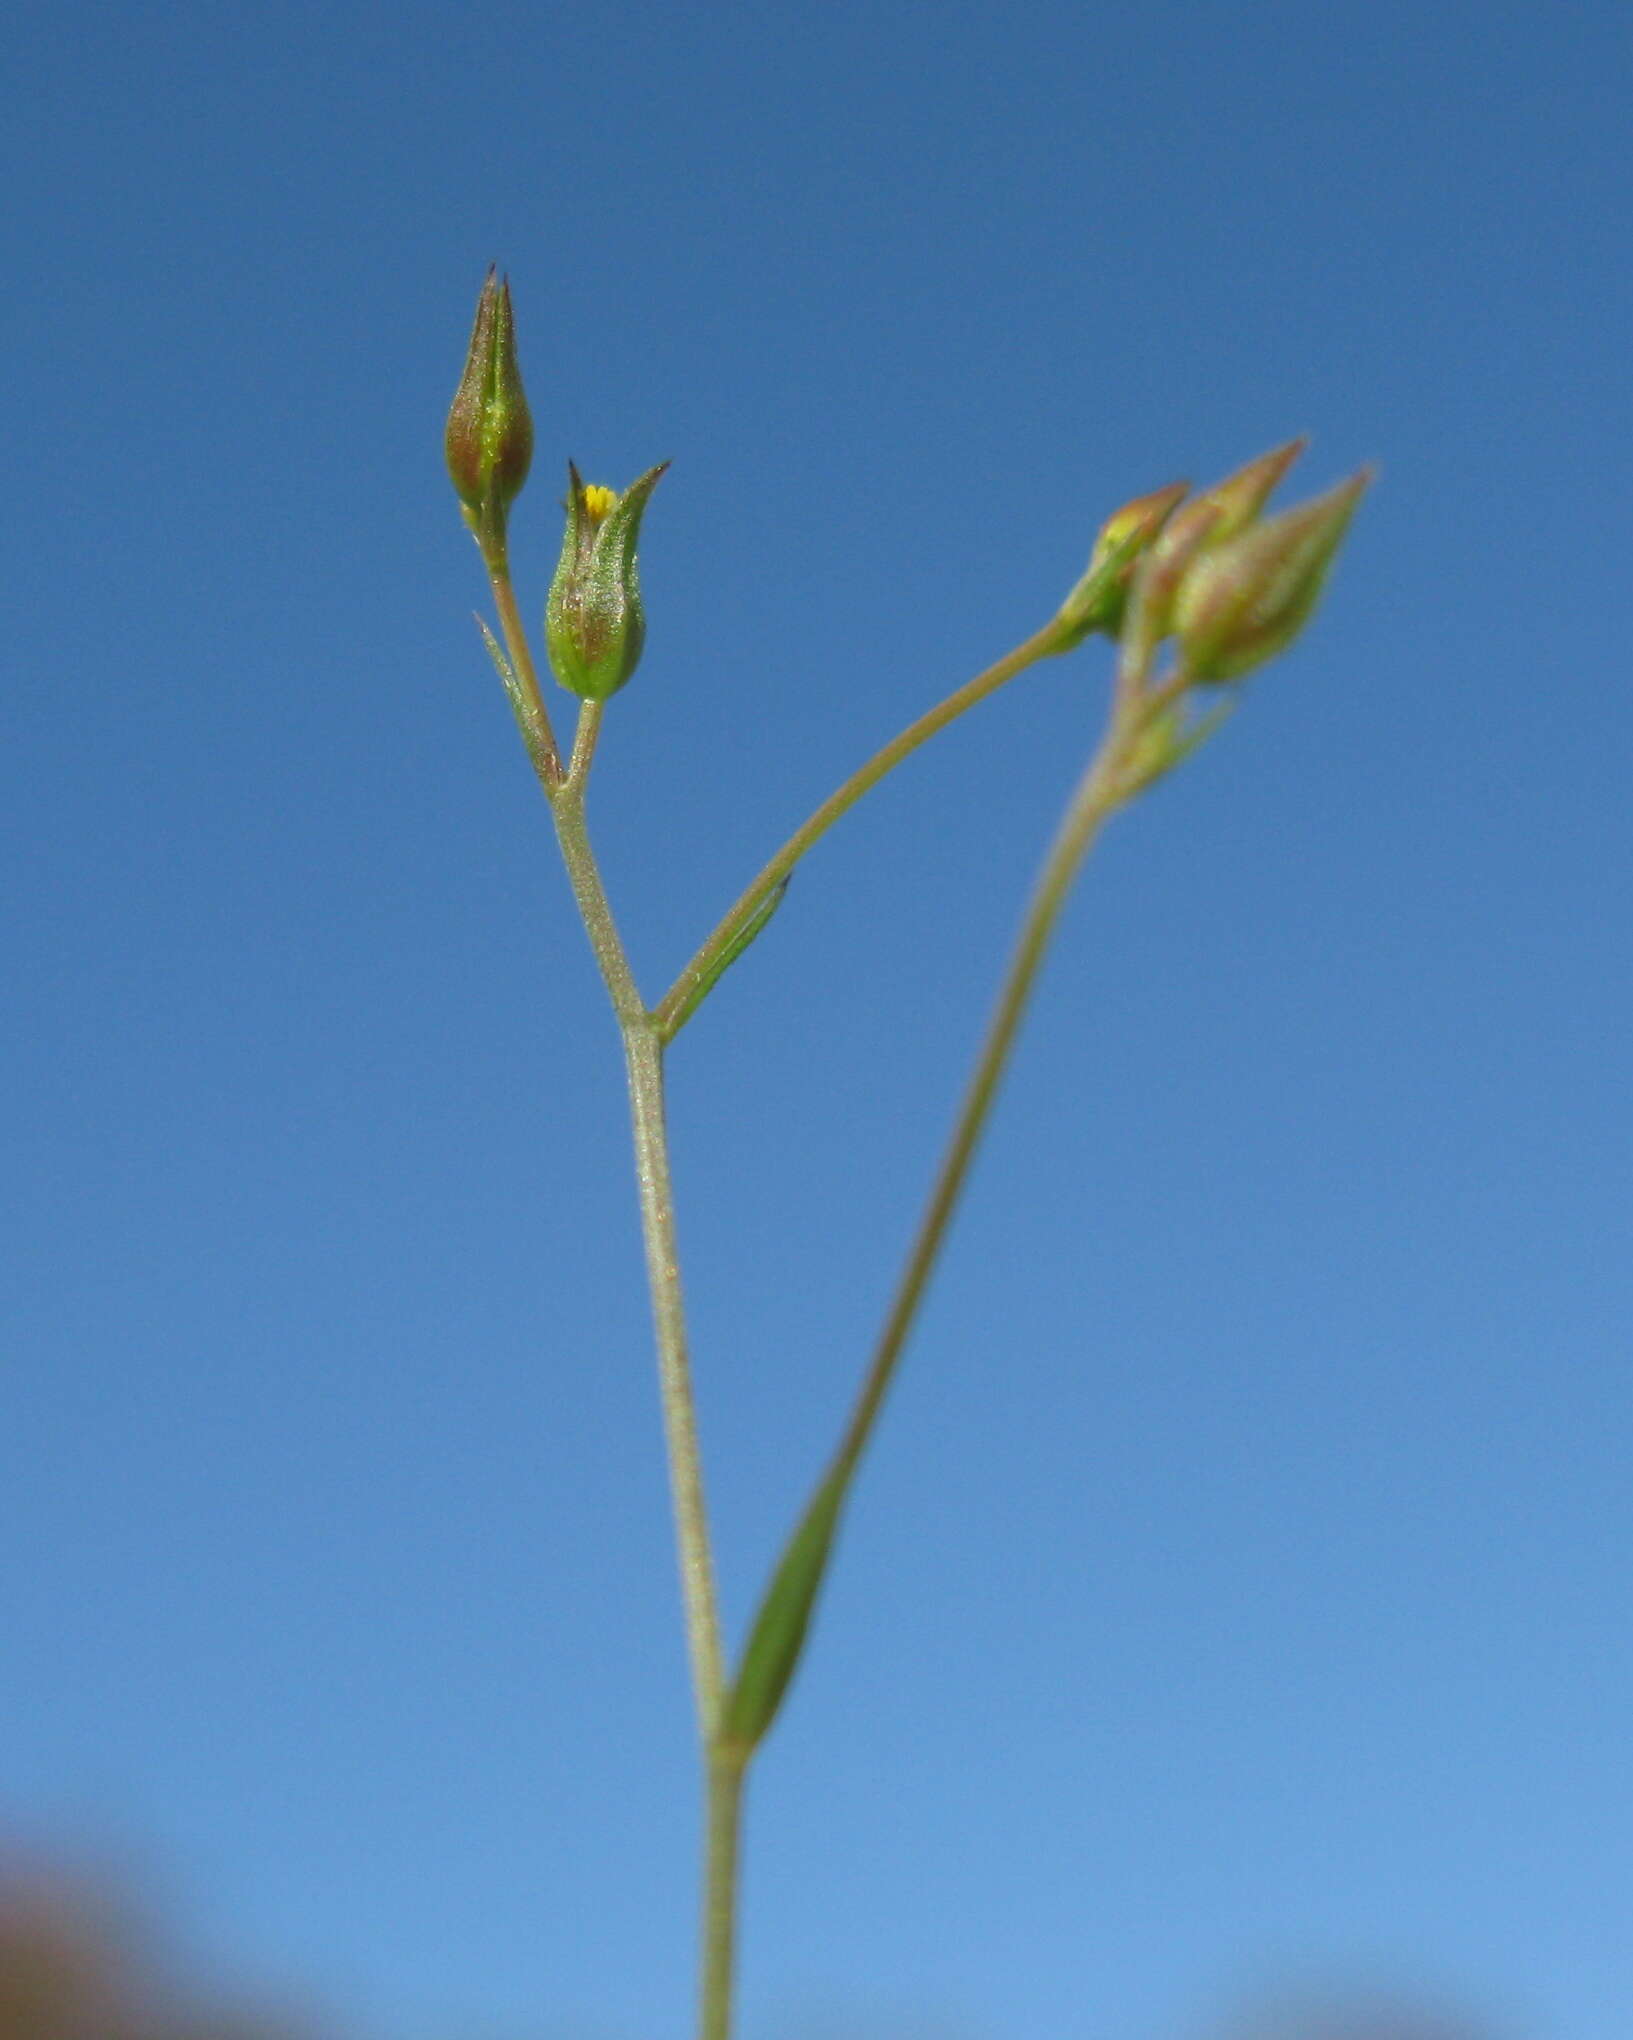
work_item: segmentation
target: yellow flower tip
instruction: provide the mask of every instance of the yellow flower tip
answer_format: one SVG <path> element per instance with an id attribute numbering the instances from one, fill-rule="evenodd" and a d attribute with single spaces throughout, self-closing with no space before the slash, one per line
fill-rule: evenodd
<path id="1" fill-rule="evenodd" d="M 585 512 L 592 524 L 600 524 L 616 505 L 619 499 L 618 492 L 604 486 L 591 484 L 584 487 L 583 500 Z"/>

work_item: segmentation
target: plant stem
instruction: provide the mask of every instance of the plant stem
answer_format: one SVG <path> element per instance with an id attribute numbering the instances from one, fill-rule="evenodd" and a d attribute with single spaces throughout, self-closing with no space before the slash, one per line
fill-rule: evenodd
<path id="1" fill-rule="evenodd" d="M 580 791 L 593 761 L 605 708 L 605 701 L 585 699 L 581 704 L 572 755 L 567 774 L 568 783 Z"/>
<path id="2" fill-rule="evenodd" d="M 649 1020 L 623 1031 L 648 1278 L 659 1357 L 660 1380 L 695 1698 L 700 1731 L 706 1742 L 713 1735 L 723 1704 L 725 1673 L 676 1239 L 664 1103 L 662 1046 Z"/>
<path id="3" fill-rule="evenodd" d="M 1043 961 L 1076 878 L 1102 827 L 1127 796 L 1121 780 L 1134 742 L 1154 717 L 1180 697 L 1186 683 L 1183 677 L 1142 693 L 1143 675 L 1124 668 L 1119 678 L 1107 732 L 1074 790 L 1033 887 L 1008 970 L 916 1234 L 846 1429 L 823 1481 L 849 1480 L 862 1454 L 897 1367 L 990 1114 Z"/>
<path id="4" fill-rule="evenodd" d="M 708 2040 L 730 2040 L 737 1900 L 737 1868 L 745 1758 L 717 1741 L 726 1680 L 680 1274 L 666 1124 L 662 1040 L 643 1003 L 613 918 L 583 816 L 583 787 L 599 728 L 600 704 L 586 703 L 581 715 L 571 772 L 552 804 L 564 861 L 617 1017 L 625 1054 L 644 1247 L 658 1353 L 661 1397 L 696 1711 L 705 1758 L 705 1860 L 700 1972 L 700 2033 Z"/>
<path id="5" fill-rule="evenodd" d="M 968 710 L 1058 647 L 1059 621 L 1053 621 L 968 682 L 897 735 L 831 794 L 757 874 L 682 971 L 653 1014 L 666 1041 L 677 1032 L 692 993 L 765 897 L 834 824 L 901 761 Z"/>
<path id="6" fill-rule="evenodd" d="M 707 1747 L 720 1713 L 725 1676 L 677 1247 L 664 1098 L 662 1043 L 642 1001 L 612 914 L 584 819 L 582 774 L 559 790 L 551 803 L 564 863 L 619 1024 L 626 1059 L 640 1211 L 659 1362 L 660 1383 L 693 1684 L 701 1735 Z"/>
<path id="7" fill-rule="evenodd" d="M 746 1752 L 717 1747 L 710 1753 L 707 1782 L 706 1859 L 702 1930 L 702 1965 L 700 1987 L 699 2040 L 729 2040 L 732 2019 L 739 1855 L 743 1798 L 748 1759 Z"/>

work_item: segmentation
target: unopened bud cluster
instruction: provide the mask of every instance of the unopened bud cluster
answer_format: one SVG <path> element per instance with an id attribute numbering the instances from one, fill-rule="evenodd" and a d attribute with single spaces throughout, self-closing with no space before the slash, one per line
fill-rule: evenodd
<path id="1" fill-rule="evenodd" d="M 1058 647 L 1063 650 L 1099 630 L 1145 652 L 1172 636 L 1186 677 L 1203 684 L 1237 679 L 1287 648 L 1312 614 L 1356 506 L 1372 478 L 1367 469 L 1308 503 L 1269 517 L 1261 514 L 1271 493 L 1305 447 L 1302 438 L 1273 450 L 1189 501 L 1187 484 L 1175 484 L 1132 501 L 1106 521 L 1086 571 L 1057 616 Z"/>

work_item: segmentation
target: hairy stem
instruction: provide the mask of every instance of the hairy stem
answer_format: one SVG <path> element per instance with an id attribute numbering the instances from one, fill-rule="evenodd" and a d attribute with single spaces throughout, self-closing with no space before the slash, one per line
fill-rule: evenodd
<path id="1" fill-rule="evenodd" d="M 558 793 L 552 805 L 560 845 L 575 897 L 617 1018 L 625 1052 L 642 1229 L 659 1361 L 660 1383 L 693 1684 L 701 1733 L 706 1745 L 714 1734 L 724 1690 L 724 1664 L 680 1275 L 665 1112 L 662 1045 L 651 1017 L 647 1014 L 614 921 L 585 824 L 581 776 Z"/>
<path id="2" fill-rule="evenodd" d="M 604 701 L 587 699 L 581 702 L 572 755 L 567 776 L 567 784 L 580 793 L 594 758 L 606 705 Z"/>
<path id="3" fill-rule="evenodd" d="M 662 1047 L 649 1022 L 624 1031 L 637 1174 L 648 1277 L 659 1357 L 660 1383 L 695 1696 L 701 1735 L 712 1738 L 723 1704 L 725 1673 L 677 1248 L 664 1101 Z"/>

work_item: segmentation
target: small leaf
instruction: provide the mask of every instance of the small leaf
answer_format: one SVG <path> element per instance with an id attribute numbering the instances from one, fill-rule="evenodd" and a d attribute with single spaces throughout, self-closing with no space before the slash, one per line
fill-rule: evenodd
<path id="1" fill-rule="evenodd" d="M 531 703 L 486 621 L 478 613 L 475 618 L 490 656 L 499 675 L 531 761 L 537 773 L 548 781 L 550 777 L 550 749 L 536 723 Z"/>
<path id="2" fill-rule="evenodd" d="M 736 962 L 764 930 L 781 904 L 791 881 L 791 873 L 784 876 L 753 908 L 742 925 L 689 990 L 684 1000 L 664 1028 L 664 1040 L 672 1040 L 731 965 Z"/>
<path id="3" fill-rule="evenodd" d="M 1118 792 L 1124 802 L 1130 801 L 1157 783 L 1204 744 L 1236 709 L 1237 701 L 1227 698 L 1187 724 L 1177 708 L 1171 709 L 1159 720 L 1150 726 L 1130 754 L 1119 781 Z"/>
<path id="4" fill-rule="evenodd" d="M 839 1515 L 855 1462 L 836 1467 L 822 1482 L 786 1547 L 762 1599 L 723 1708 L 720 1730 L 723 1739 L 745 1754 L 754 1749 L 771 1728 L 802 1653 L 810 1620 L 830 1557 Z"/>
<path id="5" fill-rule="evenodd" d="M 480 615 L 473 612 L 488 651 L 508 694 L 514 697 L 517 687 L 515 676 L 503 653 L 497 640 L 485 620 Z"/>

